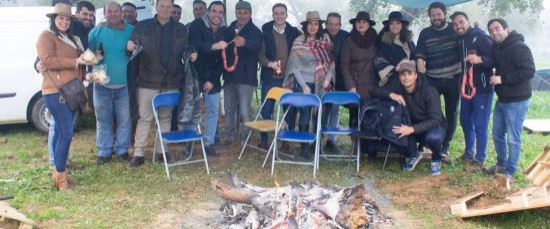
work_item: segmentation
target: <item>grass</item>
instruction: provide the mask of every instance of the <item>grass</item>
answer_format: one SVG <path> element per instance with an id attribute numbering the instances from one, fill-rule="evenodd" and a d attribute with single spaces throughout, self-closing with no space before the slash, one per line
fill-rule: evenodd
<path id="1" fill-rule="evenodd" d="M 96 167 L 95 129 L 93 117 L 84 117 L 84 121 L 76 135 L 71 148 L 72 158 L 77 167 L 70 172 L 78 183 L 71 192 L 61 193 L 52 189 L 47 162 L 47 137 L 27 125 L 16 125 L 0 126 L 0 195 L 9 194 L 16 196 L 9 203 L 45 228 L 156 228 L 161 213 L 172 212 L 180 216 L 188 213 L 204 202 L 214 201 L 221 204 L 221 200 L 210 187 L 210 179 L 223 179 L 229 171 L 236 172 L 242 180 L 262 186 L 274 186 L 269 170 L 260 167 L 264 155 L 251 151 L 247 152 L 242 160 L 237 160 L 238 153 L 236 148 L 223 150 L 222 158 L 210 160 L 211 175 L 207 176 L 203 164 L 174 167 L 172 173 L 173 181 L 166 182 L 164 167 L 147 162 L 143 167 L 130 168 L 115 157 L 112 162 Z M 452 216 L 448 206 L 449 202 L 475 190 L 482 190 L 490 185 L 493 179 L 486 175 L 464 173 L 462 163 L 443 164 L 443 178 L 434 180 L 427 177 L 429 164 L 423 161 L 413 173 L 405 173 L 400 170 L 398 161 L 392 158 L 385 173 L 380 173 L 381 163 L 362 163 L 360 176 L 356 176 L 353 165 L 322 161 L 317 177 L 322 183 L 346 186 L 371 179 L 386 197 L 393 202 L 392 206 L 412 221 L 407 227 L 432 228 L 548 228 L 550 224 L 550 212 L 546 210 L 536 210 L 482 217 L 462 221 Z M 526 133 L 522 132 L 523 150 L 519 168 L 525 168 L 550 140 L 550 136 Z M 291 181 L 302 181 L 311 179 L 311 167 L 277 165 L 276 179 L 283 185 Z M 526 118 L 550 118 L 549 109 L 550 93 L 535 92 Z M 451 147 L 451 155 L 456 158 L 460 156 L 464 142 L 462 132 L 459 126 Z M 487 165 L 494 165 L 495 155 L 493 143 L 490 139 Z M 528 182 L 522 174 L 517 174 L 514 188 L 526 187 Z M 340 137 L 339 143 L 343 149 L 349 148 L 349 140 Z M 347 109 L 342 109 L 342 125 L 347 122 Z M 422 192 L 414 192 L 417 184 L 419 188 L 425 187 Z M 182 223 L 175 220 L 173 227 Z"/>

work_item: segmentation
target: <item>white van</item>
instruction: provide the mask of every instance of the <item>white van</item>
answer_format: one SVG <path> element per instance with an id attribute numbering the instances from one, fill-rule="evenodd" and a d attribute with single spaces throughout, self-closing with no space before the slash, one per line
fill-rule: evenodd
<path id="1" fill-rule="evenodd" d="M 33 65 L 37 56 L 36 47 L 36 42 L 40 33 L 49 26 L 48 19 L 45 15 L 52 11 L 52 7 L 0 7 L 0 31 L 2 31 L 2 36 L 0 36 L 0 124 L 32 123 L 35 128 L 43 132 L 47 132 L 49 128 L 50 118 L 42 100 L 41 89 L 42 76 L 36 72 Z M 138 20 L 141 20 L 152 17 L 152 7 L 150 1 L 146 0 L 133 3 L 138 7 Z M 99 7 L 96 11 L 97 22 L 101 21 L 103 13 L 103 9 Z"/>

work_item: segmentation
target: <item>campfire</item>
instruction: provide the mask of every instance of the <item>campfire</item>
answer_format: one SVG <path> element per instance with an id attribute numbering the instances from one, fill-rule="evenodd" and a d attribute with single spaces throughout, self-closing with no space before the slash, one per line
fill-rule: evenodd
<path id="1" fill-rule="evenodd" d="M 242 182 L 233 174 L 229 174 L 229 184 L 217 181 L 212 181 L 212 186 L 223 199 L 227 200 L 220 209 L 224 221 L 222 228 L 232 229 L 243 228 L 352 228 L 374 228 L 385 225 L 392 225 L 394 220 L 383 215 L 374 200 L 366 193 L 363 184 L 358 184 L 344 189 L 323 185 L 314 181 L 310 181 L 299 184 L 295 182 L 283 187 L 264 188 Z"/>

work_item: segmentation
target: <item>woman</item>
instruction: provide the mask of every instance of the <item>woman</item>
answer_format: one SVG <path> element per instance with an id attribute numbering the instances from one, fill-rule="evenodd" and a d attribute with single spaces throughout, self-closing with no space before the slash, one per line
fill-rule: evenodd
<path id="1" fill-rule="evenodd" d="M 398 72 L 400 65 L 414 59 L 416 49 L 415 45 L 412 41 L 412 32 L 407 28 L 409 23 L 408 21 L 404 19 L 401 13 L 402 12 L 394 11 L 389 14 L 388 20 L 383 21 L 384 27 L 380 32 L 377 39 L 378 43 L 378 48 L 375 63 L 375 67 L 380 79 L 379 86 L 383 86 L 389 82 L 397 82 Z"/>
<path id="2" fill-rule="evenodd" d="M 73 121 L 74 114 L 65 103 L 59 92 L 59 88 L 77 77 L 81 78 L 83 75 L 83 69 L 80 65 L 86 64 L 82 57 L 82 45 L 78 37 L 74 36 L 70 28 L 72 19 L 73 19 L 70 6 L 62 3 L 55 4 L 53 12 L 46 15 L 50 20 L 50 24 L 49 28 L 42 32 L 39 37 L 37 43 L 37 48 L 38 56 L 46 71 L 43 72 L 42 93 L 46 106 L 52 115 L 55 122 L 53 127 L 55 131 L 53 142 L 54 159 L 56 171 L 53 175 L 53 180 L 54 186 L 60 190 L 67 190 L 69 186 L 69 178 L 65 169 L 68 152 L 73 135 Z"/>
<path id="3" fill-rule="evenodd" d="M 330 86 L 330 83 L 333 78 L 335 70 L 334 59 L 332 55 L 332 44 L 330 40 L 329 35 L 323 32 L 322 23 L 325 23 L 320 17 L 318 11 L 309 11 L 306 15 L 306 21 L 301 22 L 303 34 L 296 38 L 292 45 L 291 51 L 287 65 L 287 70 L 283 86 L 287 88 L 294 87 L 294 92 L 302 92 L 306 94 L 314 93 L 320 98 Z M 306 108 L 301 111 L 299 129 L 301 131 L 308 131 L 311 113 L 311 109 Z M 310 148 L 306 143 L 302 143 L 301 155 L 306 158 L 309 158 Z M 294 115 L 290 112 L 290 119 L 294 120 Z M 289 127 L 293 127 L 293 121 L 290 121 Z"/>
<path id="4" fill-rule="evenodd" d="M 376 51 L 376 31 L 372 27 L 377 23 L 370 19 L 370 14 L 363 11 L 359 11 L 355 18 L 349 21 L 353 26 L 350 36 L 344 43 L 342 49 L 340 67 L 345 82 L 346 90 L 358 93 L 363 102 L 370 97 L 370 92 L 376 85 L 378 81 L 375 75 L 374 63 Z M 350 108 L 349 127 L 357 127 L 357 123 L 358 119 L 357 114 L 357 107 Z"/>

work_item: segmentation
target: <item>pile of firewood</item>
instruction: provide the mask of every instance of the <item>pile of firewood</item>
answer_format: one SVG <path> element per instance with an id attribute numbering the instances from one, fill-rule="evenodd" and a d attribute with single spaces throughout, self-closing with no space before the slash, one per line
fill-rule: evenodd
<path id="1" fill-rule="evenodd" d="M 287 186 L 275 188 L 264 188 L 241 182 L 234 174 L 229 174 L 230 185 L 216 181 L 212 181 L 212 186 L 226 202 L 221 208 L 224 224 L 222 228 L 234 229 L 241 228 L 362 228 L 373 228 L 383 225 L 392 225 L 394 220 L 383 215 L 375 202 L 365 191 L 364 186 L 359 184 L 354 186 L 342 189 L 322 185 L 317 182 L 310 181 L 299 184 L 293 183 Z"/>

